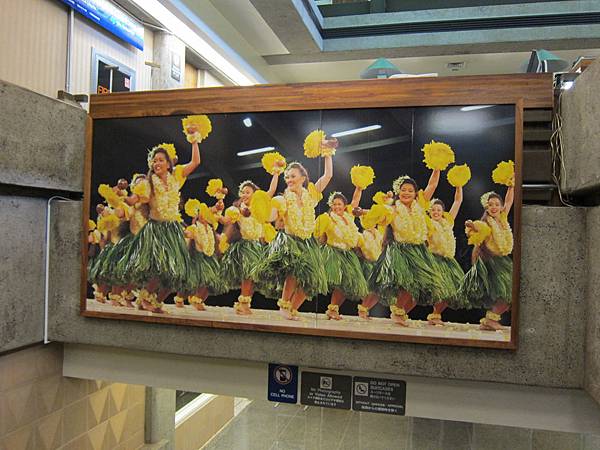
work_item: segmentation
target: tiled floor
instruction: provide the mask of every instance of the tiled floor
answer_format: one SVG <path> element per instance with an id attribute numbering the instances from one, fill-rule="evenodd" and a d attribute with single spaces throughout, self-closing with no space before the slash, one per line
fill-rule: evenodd
<path id="1" fill-rule="evenodd" d="M 600 450 L 600 435 L 586 435 L 455 422 L 356 412 L 294 405 L 276 404 L 265 401 L 253 401 L 211 440 L 204 446 L 202 450 L 276 450 L 336 450 L 340 449 L 375 450 L 521 450 Z"/>

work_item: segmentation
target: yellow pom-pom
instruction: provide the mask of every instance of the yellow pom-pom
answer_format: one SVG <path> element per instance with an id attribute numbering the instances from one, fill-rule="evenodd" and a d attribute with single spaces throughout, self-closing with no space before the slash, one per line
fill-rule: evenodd
<path id="1" fill-rule="evenodd" d="M 373 228 L 378 225 L 387 226 L 393 219 L 393 212 L 389 208 L 384 205 L 376 204 L 371 207 L 371 208 L 365 215 L 361 216 L 361 224 L 364 229 L 369 229 Z"/>
<path id="2" fill-rule="evenodd" d="M 514 186 L 514 162 L 511 160 L 507 161 L 503 161 L 499 163 L 492 173 L 492 178 L 495 183 L 510 186 Z"/>
<path id="3" fill-rule="evenodd" d="M 121 205 L 122 201 L 121 197 L 107 184 L 101 184 L 98 188 L 98 192 L 100 196 L 101 196 L 106 200 L 107 204 L 113 208 L 117 208 Z"/>
<path id="4" fill-rule="evenodd" d="M 215 228 L 217 227 L 218 223 L 217 219 L 215 215 L 211 209 L 204 203 L 200 203 L 199 208 L 199 213 L 202 218 L 209 224 Z"/>
<path id="5" fill-rule="evenodd" d="M 372 198 L 373 202 L 379 205 L 384 205 L 387 197 L 385 193 L 380 191 L 378 191 Z"/>
<path id="6" fill-rule="evenodd" d="M 453 151 L 449 145 L 441 142 L 437 142 L 432 140 L 430 144 L 425 144 L 422 150 L 424 154 L 424 158 L 423 162 L 425 162 L 427 168 L 434 170 L 436 169 L 441 170 L 445 170 L 447 166 L 455 161 L 455 156 Z"/>
<path id="7" fill-rule="evenodd" d="M 464 229 L 468 239 L 468 244 L 478 246 L 482 244 L 485 240 L 491 233 L 491 229 L 488 224 L 482 221 L 474 221 L 473 223 L 475 231 L 469 228 Z"/>
<path id="8" fill-rule="evenodd" d="M 305 156 L 309 158 L 315 158 L 321 156 L 322 150 L 322 142 L 326 136 L 323 130 L 318 129 L 311 132 L 305 139 L 303 148 Z"/>
<path id="9" fill-rule="evenodd" d="M 287 207 L 285 199 L 281 196 L 276 196 L 271 199 L 271 206 L 279 212 L 277 213 L 284 214 L 286 211 Z"/>
<path id="10" fill-rule="evenodd" d="M 102 232 L 108 232 L 117 229 L 120 223 L 119 218 L 114 214 L 110 214 L 105 216 L 101 216 L 98 220 L 98 230 Z"/>
<path id="11" fill-rule="evenodd" d="M 220 179 L 210 179 L 207 186 L 206 191 L 206 193 L 212 197 L 216 197 L 221 189 L 223 188 L 223 181 Z"/>
<path id="12" fill-rule="evenodd" d="M 353 166 L 350 172 L 352 184 L 360 189 L 364 189 L 373 183 L 375 176 L 373 169 L 369 166 L 358 166 Z"/>
<path id="13" fill-rule="evenodd" d="M 471 177 L 471 172 L 470 167 L 466 164 L 461 165 L 455 165 L 448 171 L 447 175 L 447 179 L 450 185 L 454 187 L 461 187 L 467 184 Z"/>
<path id="14" fill-rule="evenodd" d="M 88 231 L 92 231 L 96 229 L 96 224 L 92 219 L 88 220 Z"/>
<path id="15" fill-rule="evenodd" d="M 315 237 L 319 238 L 325 234 L 332 225 L 332 220 L 328 213 L 323 213 L 316 218 L 314 233 Z"/>
<path id="16" fill-rule="evenodd" d="M 225 217 L 229 219 L 233 223 L 239 221 L 241 217 L 241 213 L 237 207 L 230 207 L 225 210 Z"/>
<path id="17" fill-rule="evenodd" d="M 308 192 L 311 197 L 316 201 L 318 202 L 322 200 L 323 198 L 323 193 L 319 191 L 316 187 L 314 183 L 309 183 L 307 187 Z"/>
<path id="18" fill-rule="evenodd" d="M 229 243 L 227 238 L 223 233 L 220 237 L 218 247 L 221 254 L 225 253 L 228 249 L 229 247 Z"/>
<path id="19" fill-rule="evenodd" d="M 185 213 L 190 217 L 194 218 L 198 216 L 200 209 L 201 202 L 199 200 L 195 199 L 190 199 L 188 200 L 187 200 L 184 206 Z"/>
<path id="20" fill-rule="evenodd" d="M 149 198 L 151 193 L 151 190 L 150 185 L 147 180 L 142 180 L 140 181 L 135 183 L 131 188 L 131 192 L 139 197 L 145 198 Z"/>
<path id="21" fill-rule="evenodd" d="M 270 174 L 279 173 L 283 172 L 287 166 L 285 158 L 278 152 L 269 152 L 264 155 L 261 160 L 263 168 Z"/>
<path id="22" fill-rule="evenodd" d="M 189 143 L 200 142 L 208 136 L 212 130 L 212 125 L 210 119 L 205 115 L 190 115 L 183 119 L 182 118 L 183 131 Z"/>
<path id="23" fill-rule="evenodd" d="M 277 232 L 273 225 L 269 223 L 265 223 L 264 225 L 263 223 L 263 233 L 264 239 L 266 243 L 270 243 L 276 236 Z"/>
<path id="24" fill-rule="evenodd" d="M 271 214 L 271 199 L 268 194 L 268 193 L 262 190 L 256 190 L 252 195 L 249 207 L 251 213 L 254 219 L 256 219 L 259 223 L 263 223 L 268 222 Z"/>

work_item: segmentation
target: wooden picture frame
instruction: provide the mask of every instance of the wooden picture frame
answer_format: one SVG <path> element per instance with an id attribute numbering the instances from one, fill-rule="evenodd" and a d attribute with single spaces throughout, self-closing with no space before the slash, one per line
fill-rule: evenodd
<path id="1" fill-rule="evenodd" d="M 552 78 L 548 75 L 527 74 L 520 75 L 378 80 L 331 83 L 316 83 L 243 87 L 233 87 L 93 95 L 90 102 L 90 113 L 87 121 L 85 170 L 84 174 L 83 229 L 82 247 L 83 251 L 80 313 L 87 317 L 124 319 L 148 322 L 209 327 L 223 329 L 236 329 L 349 338 L 507 349 L 516 349 L 518 340 L 519 280 L 521 252 L 521 223 L 523 143 L 523 108 L 546 108 L 552 106 Z M 92 152 L 94 121 L 100 119 L 155 117 L 192 114 L 343 109 L 397 107 L 482 105 L 514 105 L 515 119 L 515 174 L 513 276 L 513 300 L 511 318 L 510 341 L 485 341 L 474 339 L 433 338 L 426 336 L 403 336 L 381 333 L 282 326 L 208 320 L 152 315 L 133 315 L 124 313 L 92 311 L 87 309 L 87 231 L 91 193 Z"/>

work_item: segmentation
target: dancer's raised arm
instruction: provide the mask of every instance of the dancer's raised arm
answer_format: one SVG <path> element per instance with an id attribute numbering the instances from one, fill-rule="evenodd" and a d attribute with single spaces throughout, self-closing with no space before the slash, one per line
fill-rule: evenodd
<path id="1" fill-rule="evenodd" d="M 359 206 L 363 190 L 357 186 L 355 189 L 350 206 L 351 206 L 353 210 Z"/>
<path id="2" fill-rule="evenodd" d="M 273 174 L 270 184 L 269 189 L 267 193 L 271 199 L 274 195 L 277 189 L 280 172 L 281 171 L 275 171 Z"/>
<path id="3" fill-rule="evenodd" d="M 508 187 L 507 190 L 505 197 L 503 211 L 507 214 L 509 213 L 512 207 L 514 200 L 514 185 Z M 513 185 L 514 183 L 514 178 L 513 180 Z"/>
<path id="4" fill-rule="evenodd" d="M 200 157 L 199 146 L 197 142 L 193 142 L 192 145 L 192 156 L 191 161 L 183 166 L 183 173 L 184 177 L 188 177 L 200 164 L 201 160 Z"/>
<path id="5" fill-rule="evenodd" d="M 449 212 L 453 219 L 456 219 L 457 216 L 461 205 L 462 204 L 463 198 L 462 186 L 457 186 L 456 188 L 454 200 Z"/>
<path id="6" fill-rule="evenodd" d="M 431 176 L 430 176 L 428 184 L 424 191 L 424 196 L 427 201 L 431 200 L 439 182 L 441 170 L 435 169 L 432 172 Z"/>
<path id="7" fill-rule="evenodd" d="M 331 180 L 333 176 L 333 167 L 332 156 L 328 155 L 323 157 L 324 161 L 324 174 L 319 178 L 315 184 L 316 189 L 320 192 L 323 192 L 328 184 Z M 334 149 L 338 147 L 338 141 L 335 137 L 334 139 L 323 141 L 323 145 Z"/>

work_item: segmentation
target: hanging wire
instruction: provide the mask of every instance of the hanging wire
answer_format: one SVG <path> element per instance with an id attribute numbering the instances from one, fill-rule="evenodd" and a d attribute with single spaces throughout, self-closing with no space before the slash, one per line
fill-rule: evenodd
<path id="1" fill-rule="evenodd" d="M 569 202 L 562 191 L 561 180 L 566 180 L 566 166 L 565 168 L 562 140 L 562 96 L 564 91 L 561 88 L 557 100 L 556 109 L 552 119 L 552 133 L 550 141 L 550 146 L 552 162 L 552 178 L 556 185 L 560 201 L 563 205 L 571 207 L 576 206 Z"/>

